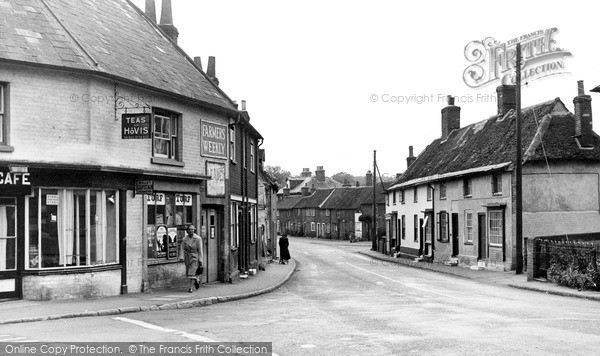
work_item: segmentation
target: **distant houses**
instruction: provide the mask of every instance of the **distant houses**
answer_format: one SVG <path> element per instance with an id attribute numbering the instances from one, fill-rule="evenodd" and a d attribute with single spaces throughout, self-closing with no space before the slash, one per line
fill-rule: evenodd
<path id="1" fill-rule="evenodd" d="M 445 262 L 495 270 L 514 270 L 517 262 L 515 201 L 516 113 L 514 86 L 499 86 L 498 91 L 498 110 L 488 118 L 464 127 L 460 127 L 460 109 L 450 97 L 441 115 L 441 136 L 432 142 L 415 158 L 409 156 L 407 169 L 387 191 L 386 222 L 388 250 L 400 257 L 413 257 L 435 262 Z M 600 138 L 592 129 L 591 97 L 585 94 L 580 81 L 577 96 L 573 99 L 575 110 L 572 114 L 558 98 L 522 109 L 523 205 L 523 238 L 529 239 L 541 236 L 595 232 L 600 231 L 599 177 L 600 173 Z"/>

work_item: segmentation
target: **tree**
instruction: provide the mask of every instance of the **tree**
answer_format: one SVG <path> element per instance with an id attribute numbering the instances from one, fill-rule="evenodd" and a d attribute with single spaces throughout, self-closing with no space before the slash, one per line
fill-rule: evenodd
<path id="1" fill-rule="evenodd" d="M 265 171 L 273 177 L 275 178 L 279 187 L 285 187 L 286 183 L 286 179 L 291 176 L 291 172 L 284 170 L 279 166 L 272 166 L 266 165 L 265 167 Z"/>
<path id="2" fill-rule="evenodd" d="M 331 177 L 331 178 L 336 181 L 343 184 L 347 182 L 346 181 L 352 185 L 354 185 L 356 180 L 356 178 L 352 175 L 346 172 L 340 172 L 335 174 Z"/>

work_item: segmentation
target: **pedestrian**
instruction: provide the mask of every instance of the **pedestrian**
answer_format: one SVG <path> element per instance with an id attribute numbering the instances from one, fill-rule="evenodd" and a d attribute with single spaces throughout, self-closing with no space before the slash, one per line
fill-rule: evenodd
<path id="1" fill-rule="evenodd" d="M 182 253 L 180 255 L 185 262 L 186 271 L 186 275 L 189 280 L 189 293 L 193 293 L 193 287 L 195 284 L 195 289 L 199 289 L 200 285 L 200 277 L 202 273 L 203 246 L 201 237 L 196 234 L 194 225 L 189 225 L 186 230 L 188 232 L 182 241 L 181 246 Z"/>
<path id="2" fill-rule="evenodd" d="M 280 255 L 280 264 L 287 264 L 289 259 L 291 259 L 290 253 L 288 248 L 289 246 L 289 241 L 286 234 L 285 234 L 280 237 L 279 241 Z"/>

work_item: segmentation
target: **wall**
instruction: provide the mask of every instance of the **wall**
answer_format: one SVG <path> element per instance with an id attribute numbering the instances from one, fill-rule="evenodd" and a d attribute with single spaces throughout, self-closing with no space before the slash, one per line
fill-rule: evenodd
<path id="1" fill-rule="evenodd" d="M 121 274 L 120 270 L 111 270 L 111 271 L 65 274 L 61 274 L 37 276 L 24 276 L 22 281 L 23 291 L 23 299 L 30 300 L 46 300 L 63 299 L 86 298 L 93 298 L 120 295 L 120 288 Z"/>
<path id="2" fill-rule="evenodd" d="M 418 187 L 417 195 L 418 201 L 414 204 L 414 191 L 412 187 L 405 190 L 405 200 L 402 204 L 397 194 L 396 204 L 393 204 L 393 200 L 390 195 L 389 200 L 390 204 L 385 206 L 385 213 L 388 214 L 397 213 L 398 219 L 401 219 L 402 215 L 405 215 L 405 229 L 406 235 L 405 239 L 396 239 L 398 244 L 398 240 L 404 252 L 414 254 L 416 256 L 420 247 L 420 242 L 422 237 L 419 234 L 415 242 L 414 229 L 414 215 L 418 215 L 418 219 L 424 219 L 424 210 L 432 208 L 432 202 L 427 200 L 427 196 L 426 187 L 423 185 Z M 399 195 L 399 190 L 394 192 Z M 417 228 L 419 229 L 418 223 Z"/>

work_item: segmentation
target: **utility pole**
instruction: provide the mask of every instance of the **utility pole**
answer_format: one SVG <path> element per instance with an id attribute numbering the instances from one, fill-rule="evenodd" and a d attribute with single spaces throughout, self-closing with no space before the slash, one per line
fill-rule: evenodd
<path id="1" fill-rule="evenodd" d="M 373 178 L 372 182 L 373 186 L 373 208 L 372 231 L 372 250 L 377 251 L 377 213 L 376 190 L 376 181 L 377 177 L 376 164 L 376 150 L 374 150 L 373 171 Z"/>
<path id="2" fill-rule="evenodd" d="M 521 65 L 522 60 L 521 55 L 521 47 L 520 43 L 517 43 L 516 50 L 516 131 L 516 181 L 516 274 L 523 274 L 523 234 L 522 211 L 522 176 L 521 129 Z"/>

